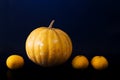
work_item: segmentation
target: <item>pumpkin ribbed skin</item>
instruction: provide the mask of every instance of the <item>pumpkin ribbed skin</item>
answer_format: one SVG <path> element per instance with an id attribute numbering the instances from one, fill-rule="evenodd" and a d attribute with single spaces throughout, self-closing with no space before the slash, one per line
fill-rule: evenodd
<path id="1" fill-rule="evenodd" d="M 28 37 L 26 41 L 26 51 L 29 59 L 35 63 L 42 66 L 46 67 L 51 66 L 59 65 L 67 61 L 71 55 L 72 51 L 72 43 L 70 38 L 65 32 L 61 30 L 56 28 L 40 27 L 36 29 L 31 32 Z"/>

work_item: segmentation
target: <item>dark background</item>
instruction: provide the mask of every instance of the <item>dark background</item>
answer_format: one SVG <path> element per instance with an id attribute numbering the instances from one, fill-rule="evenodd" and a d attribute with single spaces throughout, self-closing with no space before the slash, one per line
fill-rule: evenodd
<path id="1" fill-rule="evenodd" d="M 22 76 L 21 78 L 29 75 L 35 77 L 33 73 L 37 74 L 37 73 L 41 74 L 40 72 L 44 73 L 43 74 L 42 76 L 46 75 L 46 77 L 53 72 L 53 75 L 60 77 L 59 74 L 60 72 L 61 76 L 61 77 L 65 77 L 61 75 L 69 75 L 66 77 L 70 77 L 72 74 L 76 79 L 80 79 L 81 77 L 77 75 L 82 74 L 82 79 L 87 78 L 91 80 L 98 80 L 99 75 L 103 74 L 102 75 L 101 77 L 107 76 L 106 78 L 110 77 L 111 76 L 117 72 L 114 71 L 118 71 L 120 63 L 119 61 L 120 51 L 119 47 L 120 45 L 120 6 L 118 1 L 106 0 L 54 0 L 0 0 L 0 53 L 0 63 L 1 67 L 0 69 L 2 77 L 6 77 L 5 73 L 10 73 L 12 72 L 8 70 L 6 66 L 5 61 L 8 56 L 12 54 L 19 54 L 23 56 L 26 62 L 24 68 L 20 71 L 16 71 L 11 74 L 16 74 L 15 76 L 17 79 L 17 74 Z M 66 32 L 70 36 L 73 43 L 73 53 L 70 59 L 66 63 L 59 67 L 47 69 L 44 69 L 34 64 L 27 58 L 25 50 L 25 42 L 27 37 L 32 30 L 38 27 L 43 26 L 48 26 L 51 21 L 51 20 L 55 19 L 54 27 L 59 28 Z M 97 72 L 90 67 L 87 70 L 83 71 L 77 71 L 71 68 L 71 64 L 70 63 L 72 58 L 78 54 L 82 54 L 86 56 L 89 60 L 94 56 L 97 55 L 101 55 L 105 56 L 108 60 L 110 64 L 110 68 L 106 71 L 101 72 L 97 71 Z M 98 76 L 98 77 L 94 79 L 90 76 L 86 76 L 90 74 L 94 77 L 94 75 Z M 23 76 L 22 77 L 23 72 L 25 76 Z M 104 74 L 108 74 L 109 75 L 104 75 Z"/>

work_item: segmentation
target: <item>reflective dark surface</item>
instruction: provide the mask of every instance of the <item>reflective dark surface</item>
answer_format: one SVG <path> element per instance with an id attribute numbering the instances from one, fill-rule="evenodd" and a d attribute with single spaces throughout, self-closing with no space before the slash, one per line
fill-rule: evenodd
<path id="1" fill-rule="evenodd" d="M 117 79 L 118 80 L 119 76 L 119 70 L 120 72 L 119 66 L 120 68 L 119 59 L 119 55 L 117 56 L 110 55 L 108 55 L 112 57 L 110 57 L 106 56 L 109 62 L 109 67 L 107 69 L 101 70 L 97 70 L 93 69 L 93 68 L 90 64 L 89 67 L 87 69 L 81 70 L 73 69 L 71 63 L 72 57 L 65 63 L 62 65 L 54 67 L 48 68 L 44 68 L 33 63 L 27 59 L 25 61 L 25 66 L 24 64 L 23 68 L 16 70 L 11 70 L 6 67 L 5 63 L 3 64 L 2 65 L 0 69 L 0 80 L 27 80 L 31 79 L 29 80 L 49 80 L 47 79 L 54 80 L 109 80 L 109 79 L 113 80 Z M 89 57 L 89 59 L 91 58 L 93 57 Z"/>

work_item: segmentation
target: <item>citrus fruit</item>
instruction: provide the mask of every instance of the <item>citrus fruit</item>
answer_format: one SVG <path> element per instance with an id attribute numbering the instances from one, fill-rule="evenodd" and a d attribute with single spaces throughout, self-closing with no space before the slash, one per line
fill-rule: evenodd
<path id="1" fill-rule="evenodd" d="M 108 61 L 106 57 L 102 56 L 94 56 L 91 61 L 91 65 L 92 65 L 94 69 L 100 70 L 104 69 L 108 67 Z"/>
<path id="2" fill-rule="evenodd" d="M 89 63 L 89 62 L 86 56 L 82 55 L 78 55 L 74 57 L 72 61 L 72 67 L 76 69 L 84 69 L 88 67 Z"/>
<path id="3" fill-rule="evenodd" d="M 22 67 L 23 67 L 24 63 L 24 60 L 22 56 L 18 55 L 11 55 L 7 58 L 6 63 L 7 67 L 10 69 L 18 69 Z"/>

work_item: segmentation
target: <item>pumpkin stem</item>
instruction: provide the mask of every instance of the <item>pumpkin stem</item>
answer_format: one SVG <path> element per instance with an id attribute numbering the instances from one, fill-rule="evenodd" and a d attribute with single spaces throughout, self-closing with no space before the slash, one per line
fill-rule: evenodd
<path id="1" fill-rule="evenodd" d="M 48 28 L 52 28 L 53 24 L 55 21 L 56 20 L 52 20 Z"/>

